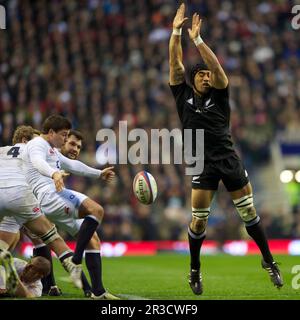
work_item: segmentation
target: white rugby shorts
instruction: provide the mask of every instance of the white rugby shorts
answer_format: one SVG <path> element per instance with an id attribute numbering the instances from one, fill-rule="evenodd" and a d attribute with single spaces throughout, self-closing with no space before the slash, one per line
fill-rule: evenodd
<path id="1" fill-rule="evenodd" d="M 80 228 L 81 223 L 78 223 L 78 210 L 83 201 L 89 197 L 81 193 L 68 189 L 64 189 L 63 191 L 59 192 L 54 191 L 46 194 L 41 198 L 40 202 L 40 206 L 42 211 L 51 222 L 61 229 L 67 232 L 72 236 L 75 236 L 78 232 Z"/>
<path id="2" fill-rule="evenodd" d="M 17 234 L 22 226 L 23 225 L 19 224 L 13 216 L 5 216 L 0 223 L 0 231 L 3 231 L 11 233 Z"/>
<path id="3" fill-rule="evenodd" d="M 6 216 L 10 217 L 14 217 L 16 221 L 19 225 L 23 225 L 25 223 L 36 219 L 42 215 L 39 205 L 37 200 L 33 194 L 31 189 L 27 186 L 19 186 L 13 187 L 0 188 L 0 220 Z"/>

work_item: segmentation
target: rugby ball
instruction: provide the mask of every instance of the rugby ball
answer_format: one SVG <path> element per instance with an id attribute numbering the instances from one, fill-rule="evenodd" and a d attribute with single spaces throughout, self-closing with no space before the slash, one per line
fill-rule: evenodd
<path id="1" fill-rule="evenodd" d="M 142 172 L 137 173 L 134 179 L 133 184 L 133 190 L 136 197 L 142 204 L 148 205 L 152 203 L 153 203 L 156 198 L 157 194 L 157 186 L 156 182 L 154 178 L 149 172 L 145 171 L 140 171 Z"/>

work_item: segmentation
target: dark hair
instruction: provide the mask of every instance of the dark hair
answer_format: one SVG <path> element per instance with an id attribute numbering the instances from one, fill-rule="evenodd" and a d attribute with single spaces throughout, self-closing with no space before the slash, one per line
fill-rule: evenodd
<path id="1" fill-rule="evenodd" d="M 71 129 L 72 126 L 70 121 L 66 118 L 60 115 L 50 115 L 44 122 L 42 128 L 42 133 L 47 134 L 49 131 L 51 129 L 56 132 L 60 131 L 61 130 L 67 130 Z"/>
<path id="2" fill-rule="evenodd" d="M 209 70 L 206 64 L 204 63 L 199 63 L 195 65 L 190 69 L 190 80 L 189 78 L 191 85 L 195 86 L 194 85 L 194 79 L 196 74 L 201 70 Z"/>
<path id="3" fill-rule="evenodd" d="M 83 140 L 83 136 L 81 132 L 76 130 L 71 129 L 69 132 L 68 137 L 72 136 L 72 135 L 76 137 L 77 139 L 82 141 Z"/>
<path id="4" fill-rule="evenodd" d="M 28 141 L 32 139 L 34 134 L 34 129 L 30 126 L 20 125 L 22 126 L 18 126 L 14 132 L 12 140 L 13 145 L 17 143 L 21 143 L 23 138 L 24 138 Z"/>

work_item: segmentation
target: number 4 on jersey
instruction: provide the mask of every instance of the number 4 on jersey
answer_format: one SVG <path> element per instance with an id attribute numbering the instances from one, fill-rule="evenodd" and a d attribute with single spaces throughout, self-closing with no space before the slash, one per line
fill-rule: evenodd
<path id="1" fill-rule="evenodd" d="M 12 155 L 13 159 L 14 158 L 18 157 L 19 153 L 20 155 L 19 151 L 20 147 L 12 147 L 7 153 L 7 155 Z"/>

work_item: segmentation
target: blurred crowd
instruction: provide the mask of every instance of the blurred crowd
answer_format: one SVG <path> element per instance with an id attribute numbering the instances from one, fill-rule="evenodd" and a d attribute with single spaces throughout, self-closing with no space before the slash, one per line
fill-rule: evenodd
<path id="1" fill-rule="evenodd" d="M 128 129 L 139 128 L 147 129 L 181 128 L 168 84 L 168 43 L 172 28 L 172 21 L 179 2 L 168 0 L 74 0 L 48 1 L 10 0 L 4 2 L 7 14 L 7 29 L 0 32 L 0 145 L 10 144 L 14 128 L 20 124 L 30 124 L 39 129 L 44 118 L 55 112 L 65 115 L 84 136 L 82 160 L 90 165 L 99 166 L 95 154 L 99 144 L 96 140 L 97 131 L 104 128 L 112 128 L 118 138 L 119 120 L 127 121 Z M 232 110 L 231 121 L 232 134 L 238 150 L 250 175 L 255 175 L 255 168 L 267 162 L 270 156 L 269 147 L 273 138 L 282 132 L 300 132 L 300 32 L 291 28 L 291 1 L 284 0 L 270 1 L 215 1 L 188 0 L 187 4 L 189 17 L 196 11 L 203 17 L 201 36 L 217 55 L 229 78 Z M 185 239 L 187 225 L 191 217 L 190 202 L 190 178 L 184 175 L 184 167 L 180 165 L 115 165 L 117 178 L 113 186 L 108 186 L 84 178 L 70 177 L 67 183 L 69 187 L 86 194 L 104 205 L 106 215 L 99 232 L 101 239 L 112 240 Z M 221 185 L 209 223 L 208 238 L 237 239 L 244 236 L 242 224 L 231 203 L 229 196 Z M 261 215 L 270 237 L 300 237 L 300 215 L 297 211 L 289 218 L 262 210 Z M 133 176 L 142 169 L 149 170 L 157 180 L 159 193 L 156 202 L 150 206 L 139 205 L 132 192 Z M 182 39 L 184 65 L 188 68 L 199 61 L 199 55 L 184 28 Z"/>

